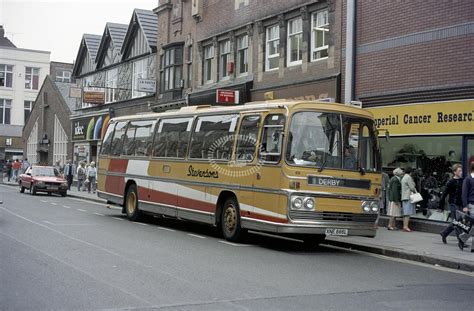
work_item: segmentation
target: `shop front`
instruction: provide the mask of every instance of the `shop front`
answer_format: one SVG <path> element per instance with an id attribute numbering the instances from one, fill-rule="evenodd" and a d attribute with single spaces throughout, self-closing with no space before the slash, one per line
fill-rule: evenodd
<path id="1" fill-rule="evenodd" d="M 452 176 L 451 167 L 455 164 L 462 164 L 466 176 L 468 164 L 474 160 L 474 100 L 460 100 L 456 101 L 412 104 L 368 108 L 374 115 L 377 127 L 381 134 L 382 161 L 383 170 L 391 176 L 393 169 L 398 167 L 415 169 L 415 179 L 419 191 L 422 195 L 424 200 L 418 204 L 416 217 L 427 219 L 448 221 L 448 207 L 444 204 L 444 210 L 439 211 L 440 197 L 446 183 Z M 388 140 L 382 138 L 385 134 L 385 129 L 389 131 L 390 136 Z"/>
<path id="2" fill-rule="evenodd" d="M 97 115 L 84 117 L 79 117 L 71 119 L 72 127 L 72 138 L 74 146 L 74 152 L 73 161 L 78 164 L 81 161 L 89 163 L 93 161 L 97 162 L 97 156 L 100 149 L 100 143 L 110 119 L 108 114 Z"/>

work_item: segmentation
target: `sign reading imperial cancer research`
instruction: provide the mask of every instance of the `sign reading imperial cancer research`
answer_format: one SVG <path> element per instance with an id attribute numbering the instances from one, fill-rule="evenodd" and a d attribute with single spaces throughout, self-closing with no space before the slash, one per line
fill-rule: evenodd
<path id="1" fill-rule="evenodd" d="M 474 100 L 462 100 L 460 101 L 398 105 L 394 106 L 371 108 L 367 108 L 374 116 L 377 129 L 388 129 L 391 136 L 412 135 L 456 134 L 461 134 L 474 133 Z"/>

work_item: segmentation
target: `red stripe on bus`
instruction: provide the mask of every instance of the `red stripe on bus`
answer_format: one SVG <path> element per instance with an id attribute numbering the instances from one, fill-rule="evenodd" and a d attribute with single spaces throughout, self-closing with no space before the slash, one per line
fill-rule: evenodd
<path id="1" fill-rule="evenodd" d="M 121 192 L 125 189 L 125 178 L 121 176 L 106 176 L 105 187 L 105 191 L 114 194 L 119 195 L 123 195 L 125 194 Z"/>
<path id="2" fill-rule="evenodd" d="M 111 159 L 109 165 L 109 170 L 110 172 L 121 173 L 126 173 L 128 164 L 128 159 Z"/>
<path id="3" fill-rule="evenodd" d="M 246 212 L 248 211 L 241 211 L 240 213 L 242 218 L 243 217 L 251 218 L 255 219 L 267 221 L 279 223 L 287 223 L 289 222 L 285 219 L 275 217 L 261 214 L 253 212 L 250 213 L 250 215 Z"/>

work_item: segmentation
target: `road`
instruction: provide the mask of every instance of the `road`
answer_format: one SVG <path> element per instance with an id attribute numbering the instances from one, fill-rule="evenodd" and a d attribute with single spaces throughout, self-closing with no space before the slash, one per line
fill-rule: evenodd
<path id="1" fill-rule="evenodd" d="M 0 207 L 0 310 L 94 310 L 98 309 L 159 310 L 469 310 L 474 292 L 474 275 L 326 246 L 310 251 L 304 249 L 301 243 L 253 234 L 245 245 L 224 242 L 214 228 L 174 220 L 149 217 L 141 222 L 130 222 L 123 217 L 118 209 L 108 209 L 102 204 L 57 196 L 20 194 L 17 188 L 0 185 L 0 200 L 5 201 Z"/>

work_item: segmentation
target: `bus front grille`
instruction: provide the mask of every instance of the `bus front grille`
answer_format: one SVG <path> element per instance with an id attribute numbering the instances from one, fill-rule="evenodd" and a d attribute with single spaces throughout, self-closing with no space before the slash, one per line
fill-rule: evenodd
<path id="1" fill-rule="evenodd" d="M 347 222 L 370 223 L 374 223 L 377 218 L 377 214 L 356 214 L 352 213 L 330 212 L 304 211 L 300 211 L 290 210 L 289 215 L 290 219 L 297 221 L 328 221 Z"/>

